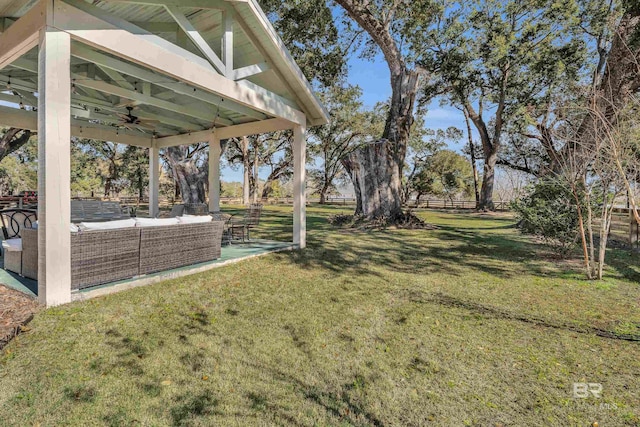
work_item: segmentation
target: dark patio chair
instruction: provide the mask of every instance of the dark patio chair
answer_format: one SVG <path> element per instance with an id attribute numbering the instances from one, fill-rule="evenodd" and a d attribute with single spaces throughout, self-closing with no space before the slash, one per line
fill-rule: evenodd
<path id="1" fill-rule="evenodd" d="M 251 204 L 245 212 L 244 218 L 247 234 L 247 240 L 250 240 L 250 233 L 251 229 L 255 228 L 259 225 L 263 206 L 262 204 Z"/>
<path id="2" fill-rule="evenodd" d="M 263 204 L 251 204 L 248 209 L 245 210 L 241 218 L 234 216 L 228 219 L 229 234 L 232 240 L 240 240 L 243 242 L 250 239 L 250 234 L 251 230 L 259 225 Z"/>
<path id="3" fill-rule="evenodd" d="M 222 244 L 231 244 L 233 239 L 234 239 L 233 226 L 231 223 L 232 215 L 223 213 L 219 211 L 215 212 L 210 213 L 214 221 L 220 221 L 224 223 L 222 237 Z"/>
<path id="4" fill-rule="evenodd" d="M 28 209 L 6 209 L 0 211 L 0 220 L 2 224 L 3 240 L 7 240 L 16 238 L 20 238 L 20 231 L 25 228 L 33 228 L 33 223 L 37 221 L 37 211 Z"/>

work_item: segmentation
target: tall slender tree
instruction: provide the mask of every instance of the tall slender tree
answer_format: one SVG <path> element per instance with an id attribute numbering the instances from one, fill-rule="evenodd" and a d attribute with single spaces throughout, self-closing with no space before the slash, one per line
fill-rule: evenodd
<path id="1" fill-rule="evenodd" d="M 241 164 L 247 177 L 249 186 L 249 197 L 253 202 L 257 202 L 259 198 L 265 198 L 270 196 L 273 184 L 277 181 L 288 178 L 292 173 L 293 163 L 291 133 L 286 131 L 266 134 L 249 136 L 244 139 L 236 138 L 228 140 L 224 155 L 231 167 L 235 168 Z M 259 174 L 261 168 L 268 169 L 268 175 L 262 185 L 261 194 L 259 186 L 260 181 Z"/>

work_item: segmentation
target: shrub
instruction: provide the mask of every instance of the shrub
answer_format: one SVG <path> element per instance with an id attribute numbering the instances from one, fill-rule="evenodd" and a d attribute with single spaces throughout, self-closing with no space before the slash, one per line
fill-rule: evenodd
<path id="1" fill-rule="evenodd" d="M 520 198 L 511 203 L 511 208 L 515 211 L 519 221 L 518 226 L 523 233 L 539 237 L 559 255 L 566 255 L 574 248 L 578 240 L 578 213 L 576 203 L 570 187 L 566 182 L 556 180 L 550 181 L 546 179 L 528 187 Z"/>

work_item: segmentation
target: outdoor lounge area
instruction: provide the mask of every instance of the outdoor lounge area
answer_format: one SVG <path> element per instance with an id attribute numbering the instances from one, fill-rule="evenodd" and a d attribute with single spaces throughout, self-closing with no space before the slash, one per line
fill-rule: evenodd
<path id="1" fill-rule="evenodd" d="M 120 281 L 157 280 L 193 270 L 200 270 L 249 255 L 286 247 L 305 248 L 305 127 L 328 122 L 328 115 L 255 0 L 232 1 L 214 0 L 186 3 L 160 0 L 151 2 L 60 0 L 46 1 L 0 0 L 4 17 L 0 22 L 0 124 L 38 132 L 38 177 L 37 230 L 28 226 L 11 238 L 20 239 L 19 246 L 5 253 L 4 261 L 16 283 L 31 289 L 46 306 L 60 305 L 79 297 L 78 293 L 110 282 L 133 287 Z M 173 146 L 208 143 L 208 212 L 215 215 L 204 224 L 185 224 L 187 220 L 145 224 L 116 209 L 103 207 L 89 219 L 112 225 L 74 228 L 76 221 L 87 220 L 87 213 L 71 202 L 70 181 L 70 141 L 73 136 L 143 147 L 149 150 L 149 220 L 159 217 L 160 150 Z M 214 216 L 220 212 L 220 158 L 223 139 L 289 129 L 293 131 L 294 182 L 293 241 L 286 244 L 260 242 L 220 249 L 224 236 L 249 238 L 249 227 L 232 227 Z"/>
<path id="2" fill-rule="evenodd" d="M 250 238 L 250 232 L 258 227 L 262 211 L 262 204 L 253 204 L 232 214 L 219 212 L 209 213 L 207 204 L 175 204 L 171 210 L 162 212 L 158 218 L 131 217 L 129 208 L 112 201 L 72 200 L 71 249 L 71 280 L 72 300 L 82 299 L 187 275 L 272 252 L 295 248 L 292 243 Z M 13 208 L 0 211 L 2 243 L 0 282 L 33 296 L 38 296 L 38 210 Z"/>
<path id="3" fill-rule="evenodd" d="M 174 268 L 144 275 L 116 281 L 106 284 L 72 291 L 72 300 L 81 300 L 118 291 L 151 284 L 180 277 L 186 276 L 210 269 L 224 266 L 247 259 L 280 251 L 293 249 L 294 247 L 291 243 L 260 239 L 256 239 L 248 243 L 223 246 L 217 259 Z M 37 298 L 38 288 L 38 281 L 25 277 L 5 269 L 4 257 L 0 257 L 0 282 L 12 288 Z"/>

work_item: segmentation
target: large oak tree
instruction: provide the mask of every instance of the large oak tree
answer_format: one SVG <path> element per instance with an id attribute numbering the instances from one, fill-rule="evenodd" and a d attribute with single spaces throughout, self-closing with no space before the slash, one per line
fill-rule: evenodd
<path id="1" fill-rule="evenodd" d="M 425 70 L 416 65 L 416 58 L 420 56 L 421 46 L 416 47 L 410 43 L 410 34 L 429 22 L 430 14 L 425 6 L 428 2 L 413 2 L 398 0 L 361 1 L 357 0 L 335 0 L 368 36 L 367 45 L 370 53 L 381 52 L 390 72 L 391 95 L 383 132 L 373 143 L 363 145 L 349 154 L 344 163 L 352 178 L 358 203 L 356 213 L 371 218 L 385 218 L 392 221 L 402 214 L 403 191 L 402 180 L 406 154 L 412 126 L 414 122 L 415 105 L 421 81 L 425 74 Z"/>

